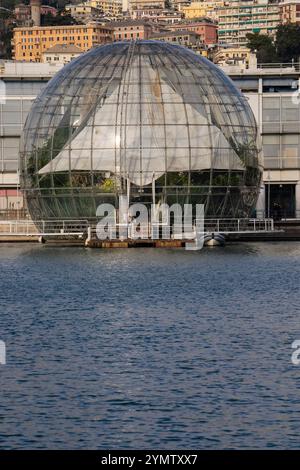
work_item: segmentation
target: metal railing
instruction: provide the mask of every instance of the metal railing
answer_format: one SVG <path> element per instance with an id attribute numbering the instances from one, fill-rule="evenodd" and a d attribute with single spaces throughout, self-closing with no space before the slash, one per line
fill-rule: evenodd
<path id="1" fill-rule="evenodd" d="M 5 221 L 1 220 L 0 223 L 0 235 L 4 235 L 6 236 L 10 235 L 27 236 L 38 235 L 38 230 L 34 223 L 32 221 L 24 220 L 9 220 Z"/>
<path id="2" fill-rule="evenodd" d="M 28 218 L 28 213 L 26 209 L 3 209 L 5 210 L 0 210 L 0 220 L 8 221 L 15 220 L 24 220 Z"/>
<path id="3" fill-rule="evenodd" d="M 108 239 L 124 239 L 128 238 L 135 239 L 139 238 L 144 239 L 174 239 L 191 240 L 196 237 L 197 226 L 197 222 L 199 222 L 198 227 L 203 227 L 203 221 L 196 220 L 194 225 L 186 231 L 183 226 L 181 231 L 173 225 L 154 223 L 140 225 L 132 224 L 121 224 L 111 225 L 106 229 L 105 234 Z M 252 218 L 226 218 L 222 219 L 204 219 L 204 234 L 218 233 L 227 234 L 274 232 L 274 224 L 273 219 L 269 218 L 260 219 Z M 93 238 L 97 238 L 97 230 L 95 225 L 88 228 L 89 237 Z"/>
<path id="4" fill-rule="evenodd" d="M 254 218 L 231 218 L 227 219 L 205 219 L 205 232 L 231 233 L 268 232 L 274 231 L 274 224 L 273 219 L 269 218 L 258 219 Z"/>
<path id="5" fill-rule="evenodd" d="M 33 222 L 32 220 L 13 220 L 11 221 L 0 221 L 0 235 L 39 236 L 71 236 L 75 235 L 79 236 L 87 233 L 87 231 L 89 224 L 87 220 L 55 220 L 57 221 L 49 220 L 42 220 Z"/>
<path id="6" fill-rule="evenodd" d="M 299 62 L 296 62 L 292 61 L 290 62 L 284 63 L 280 62 L 276 63 L 257 63 L 257 68 L 260 69 L 273 69 L 271 68 L 279 69 L 294 68 L 295 70 L 299 70 Z"/>
<path id="7" fill-rule="evenodd" d="M 82 219 L 77 220 L 46 220 L 36 221 L 35 223 L 42 236 L 43 235 L 69 235 L 78 234 L 76 235 L 87 233 L 87 230 L 90 224 L 89 224 L 88 220 Z"/>
<path id="8" fill-rule="evenodd" d="M 0 221 L 0 235 L 40 236 L 59 237 L 97 237 L 97 229 L 96 224 L 84 219 L 78 220 L 41 220 L 37 221 L 27 220 Z M 167 239 L 194 239 L 196 235 L 197 226 L 203 226 L 203 221 L 197 221 L 196 219 L 194 226 L 190 227 L 188 231 L 184 231 L 184 226 L 182 226 L 182 232 L 174 225 L 154 223 L 138 224 L 136 222 L 127 224 L 113 224 L 105 228 L 105 235 L 110 239 L 124 239 L 128 238 L 133 239 Z M 204 219 L 204 233 L 246 233 L 269 232 L 274 231 L 274 224 L 273 219 L 268 218 L 262 219 L 227 218 L 228 219 Z"/>

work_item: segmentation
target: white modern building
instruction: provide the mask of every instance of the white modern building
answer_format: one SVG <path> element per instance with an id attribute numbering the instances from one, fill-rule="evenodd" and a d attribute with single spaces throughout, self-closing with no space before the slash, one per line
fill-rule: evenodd
<path id="1" fill-rule="evenodd" d="M 13 62 L 0 62 L 0 82 L 1 86 L 0 95 L 0 211 L 9 211 L 12 218 L 15 211 L 20 211 L 23 207 L 23 199 L 19 189 L 18 161 L 20 137 L 25 120 L 33 102 L 37 95 L 46 84 L 62 66 L 61 64 L 49 64 Z"/>
<path id="2" fill-rule="evenodd" d="M 257 215 L 300 219 L 300 91 L 299 87 L 300 81 L 299 65 L 284 64 L 280 66 L 247 68 L 238 66 L 226 66 L 222 69 L 228 74 L 247 97 L 254 113 L 261 132 L 263 149 L 264 169 L 263 183 L 257 207 Z"/>

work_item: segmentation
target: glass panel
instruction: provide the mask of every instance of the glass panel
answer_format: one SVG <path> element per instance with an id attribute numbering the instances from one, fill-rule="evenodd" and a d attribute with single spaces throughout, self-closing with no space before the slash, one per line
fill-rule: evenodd
<path id="1" fill-rule="evenodd" d="M 258 192 L 261 167 L 257 125 L 248 103 L 227 77 L 216 66 L 187 49 L 169 43 L 138 41 L 111 44 L 94 49 L 67 65 L 49 82 L 33 105 L 24 99 L 21 111 L 20 102 L 13 100 L 9 109 L 2 110 L 5 121 L 5 132 L 24 121 L 29 112 L 21 144 L 22 184 L 28 197 L 28 205 L 33 217 L 93 217 L 100 202 L 113 202 L 128 191 L 132 202 L 151 201 L 153 184 L 161 189 L 155 195 L 157 202 L 170 201 L 183 203 L 200 201 L 206 205 L 206 215 L 214 215 L 246 217 L 251 208 L 249 203 L 242 204 L 246 186 L 249 201 L 255 201 Z M 279 97 L 270 98 L 263 103 L 264 118 L 273 129 L 275 120 L 280 120 Z M 272 141 L 266 135 L 265 146 L 267 160 L 279 156 L 280 141 Z M 299 143 L 291 141 L 284 146 L 287 159 L 295 158 Z M 296 108 L 285 105 L 286 120 L 294 119 Z M 11 148 L 12 159 L 16 151 Z M 230 197 L 225 196 L 228 187 Z M 234 181 L 235 193 L 231 190 Z"/>

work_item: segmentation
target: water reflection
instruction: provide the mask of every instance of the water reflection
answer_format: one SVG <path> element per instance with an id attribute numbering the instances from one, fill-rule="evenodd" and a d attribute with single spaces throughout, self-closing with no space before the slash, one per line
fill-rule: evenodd
<path id="1" fill-rule="evenodd" d="M 300 406 L 299 401 L 300 369 L 291 364 L 291 342 L 300 337 L 299 306 L 300 243 L 256 243 L 233 245 L 197 253 L 180 250 L 139 249 L 135 250 L 95 250 L 29 245 L 0 245 L 1 312 L 0 319 L 0 338 L 7 343 L 7 366 L 0 368 L 1 386 L 0 415 L 0 447 L 5 448 L 198 448 L 299 447 Z"/>

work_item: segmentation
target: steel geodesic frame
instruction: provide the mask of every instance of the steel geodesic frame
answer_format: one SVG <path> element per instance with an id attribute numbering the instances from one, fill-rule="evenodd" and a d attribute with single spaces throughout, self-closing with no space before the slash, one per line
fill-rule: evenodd
<path id="1" fill-rule="evenodd" d="M 217 66 L 183 47 L 157 41 L 130 41 L 100 46 L 81 56 L 62 69 L 48 84 L 34 103 L 26 122 L 21 142 L 20 156 L 21 182 L 32 219 L 94 218 L 98 204 L 108 202 L 117 206 L 119 195 L 128 194 L 131 202 L 156 203 L 204 203 L 206 217 L 249 217 L 257 199 L 262 172 L 258 129 L 252 112 L 245 98 Z"/>

